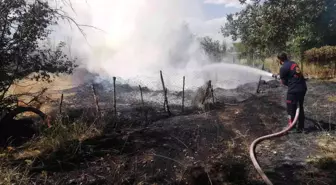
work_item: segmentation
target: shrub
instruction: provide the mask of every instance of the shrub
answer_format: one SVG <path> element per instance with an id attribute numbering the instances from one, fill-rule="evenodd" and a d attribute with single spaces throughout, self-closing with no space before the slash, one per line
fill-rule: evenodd
<path id="1" fill-rule="evenodd" d="M 305 51 L 304 55 L 307 62 L 314 63 L 317 65 L 323 66 L 328 68 L 329 71 L 334 71 L 333 73 L 333 77 L 336 77 L 336 46 L 323 46 L 325 47 L 317 48 L 313 48 L 309 50 Z"/>
<path id="2" fill-rule="evenodd" d="M 322 64 L 327 64 L 336 61 L 336 46 L 323 46 L 325 47 L 317 48 L 313 48 L 309 50 L 305 51 L 305 58 L 310 62 L 316 62 Z"/>

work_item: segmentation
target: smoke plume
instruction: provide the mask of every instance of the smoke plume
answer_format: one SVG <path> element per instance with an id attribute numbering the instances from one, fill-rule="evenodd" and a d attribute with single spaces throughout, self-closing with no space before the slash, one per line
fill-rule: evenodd
<path id="1" fill-rule="evenodd" d="M 211 63 L 200 48 L 199 42 L 196 37 L 195 33 L 190 30 L 190 20 L 204 21 L 204 18 L 201 6 L 202 1 L 187 0 L 76 0 L 70 5 L 64 7 L 65 11 L 81 25 L 89 25 L 93 27 L 82 27 L 85 34 L 85 39 L 83 33 L 72 24 L 71 28 L 66 21 L 56 28 L 53 37 L 57 40 L 66 40 L 70 46 L 71 54 L 79 58 L 83 67 L 93 73 L 97 73 L 103 79 L 110 78 L 114 76 L 118 77 L 118 81 L 132 84 L 133 85 L 142 85 L 150 88 L 157 89 L 161 88 L 159 72 L 162 69 L 166 83 L 168 89 L 180 89 L 182 85 L 182 77 L 186 75 L 186 84 L 187 88 L 196 87 L 202 85 L 206 80 L 217 80 L 219 75 L 221 79 L 225 79 L 225 74 L 219 73 L 216 77 L 216 79 L 205 79 L 208 75 L 204 75 L 200 69 Z M 215 33 L 220 29 L 220 25 L 214 30 Z M 207 73 L 212 73 L 209 69 Z"/>

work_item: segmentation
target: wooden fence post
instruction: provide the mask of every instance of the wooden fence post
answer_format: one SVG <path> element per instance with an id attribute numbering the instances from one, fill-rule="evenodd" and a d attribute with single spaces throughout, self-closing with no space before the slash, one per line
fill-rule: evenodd
<path id="1" fill-rule="evenodd" d="M 62 109 L 63 97 L 63 93 L 62 93 L 59 106 L 59 113 L 62 114 Z"/>
<path id="2" fill-rule="evenodd" d="M 213 85 L 211 85 L 211 89 L 212 97 L 213 104 L 215 104 L 215 100 L 214 93 Z"/>
<path id="3" fill-rule="evenodd" d="M 171 116 L 170 108 L 169 107 L 167 93 L 168 93 L 168 89 L 166 87 L 165 92 L 166 106 L 168 115 Z"/>
<path id="4" fill-rule="evenodd" d="M 139 85 L 140 92 L 141 96 L 142 108 L 142 112 L 145 118 L 146 124 L 148 122 L 147 111 L 146 113 L 145 106 L 143 96 L 143 94 L 141 86 Z"/>
<path id="5" fill-rule="evenodd" d="M 205 92 L 203 96 L 201 104 L 202 103 L 203 105 L 205 101 L 210 94 L 209 94 L 211 91 L 211 80 L 209 80 L 207 84 L 207 86 L 205 90 Z"/>
<path id="6" fill-rule="evenodd" d="M 93 95 L 96 107 L 96 111 L 99 115 L 100 117 L 101 113 L 100 108 L 98 102 L 98 98 L 96 92 L 96 90 L 94 84 L 92 84 L 91 88 L 92 86 L 92 89 Z"/>
<path id="7" fill-rule="evenodd" d="M 163 107 L 166 112 L 166 105 L 165 92 L 165 88 L 166 90 L 165 86 L 162 74 L 162 72 L 160 69 L 160 76 L 162 84 L 164 96 L 164 107 Z"/>
<path id="8" fill-rule="evenodd" d="M 140 85 L 139 86 L 141 96 L 142 108 L 144 108 L 144 103 L 142 89 Z"/>
<path id="9" fill-rule="evenodd" d="M 115 119 L 117 117 L 117 113 L 116 102 L 116 77 L 113 77 L 113 81 L 114 91 L 114 111 Z"/>
<path id="10" fill-rule="evenodd" d="M 183 85 L 182 98 L 182 112 L 184 112 L 184 105 L 185 91 L 185 76 L 183 76 Z"/>
<path id="11" fill-rule="evenodd" d="M 164 95 L 164 111 L 165 109 L 170 117 L 171 115 L 171 111 L 170 113 L 169 107 L 167 95 L 167 91 L 168 91 L 166 87 L 165 86 L 163 77 L 162 72 L 160 69 L 160 75 L 163 89 Z"/>

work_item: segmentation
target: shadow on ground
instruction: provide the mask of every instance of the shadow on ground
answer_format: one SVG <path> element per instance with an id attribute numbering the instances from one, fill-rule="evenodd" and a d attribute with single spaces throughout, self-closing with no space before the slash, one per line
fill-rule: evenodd
<path id="1" fill-rule="evenodd" d="M 313 132 L 330 131 L 335 131 L 336 129 L 336 124 L 326 122 L 322 120 L 319 121 L 309 118 L 306 117 L 306 120 L 311 122 L 315 125 L 313 127 L 309 127 L 308 130 L 309 132 Z"/>

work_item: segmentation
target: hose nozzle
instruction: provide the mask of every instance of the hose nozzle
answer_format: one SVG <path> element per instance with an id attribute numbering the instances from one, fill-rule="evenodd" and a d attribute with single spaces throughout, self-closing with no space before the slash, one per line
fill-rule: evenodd
<path id="1" fill-rule="evenodd" d="M 272 74 L 272 78 L 279 79 L 279 75 L 275 74 Z"/>

